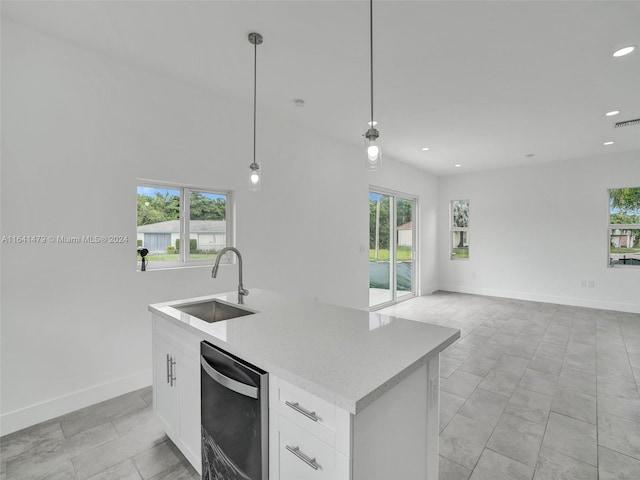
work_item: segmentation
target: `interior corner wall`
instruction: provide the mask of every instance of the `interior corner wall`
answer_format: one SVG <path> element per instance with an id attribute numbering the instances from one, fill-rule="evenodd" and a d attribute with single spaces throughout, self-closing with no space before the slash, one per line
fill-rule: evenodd
<path id="1" fill-rule="evenodd" d="M 440 287 L 444 290 L 639 313 L 640 268 L 608 268 L 608 188 L 640 187 L 640 151 L 594 157 L 443 177 L 439 180 L 438 237 Z M 470 199 L 470 259 L 450 260 L 449 202 L 458 199 Z"/>
<path id="2" fill-rule="evenodd" d="M 136 272 L 136 179 L 146 179 L 234 191 L 236 244 L 244 256 L 245 286 L 294 294 L 355 308 L 368 307 L 368 191 L 370 182 L 429 197 L 427 235 L 434 243 L 435 188 L 424 189 L 415 178 L 435 186 L 436 178 L 389 160 L 375 179 L 364 171 L 361 147 L 335 141 L 262 110 L 259 129 L 260 153 L 264 174 L 261 192 L 248 192 L 247 166 L 252 155 L 251 134 L 252 103 L 225 98 L 18 25 L 3 18 L 1 36 L 2 151 L 1 202 L 2 236 L 38 236 L 127 235 L 129 242 L 112 244 L 8 243 L 1 244 L 0 435 L 151 384 L 151 327 L 147 304 L 235 290 L 238 276 L 236 265 L 223 266 L 214 281 L 208 267 L 158 271 Z M 432 269 L 436 256 L 432 254 L 424 272 Z M 435 283 L 432 273 L 424 282 Z M 435 243 L 424 247 L 435 252 Z"/>

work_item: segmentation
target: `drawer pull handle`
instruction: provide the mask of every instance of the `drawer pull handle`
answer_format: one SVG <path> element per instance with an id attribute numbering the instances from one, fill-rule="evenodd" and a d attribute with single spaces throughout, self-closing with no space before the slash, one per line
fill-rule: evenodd
<path id="1" fill-rule="evenodd" d="M 300 413 L 317 423 L 318 419 L 318 418 L 315 412 L 316 411 L 311 412 L 301 407 L 300 406 L 298 402 L 293 403 L 285 400 L 285 404 L 299 413 Z"/>
<path id="2" fill-rule="evenodd" d="M 316 462 L 316 458 L 310 458 L 303 454 L 300 450 L 298 446 L 292 447 L 286 444 L 286 449 L 292 453 L 298 458 L 315 470 L 319 470 L 319 466 Z"/>

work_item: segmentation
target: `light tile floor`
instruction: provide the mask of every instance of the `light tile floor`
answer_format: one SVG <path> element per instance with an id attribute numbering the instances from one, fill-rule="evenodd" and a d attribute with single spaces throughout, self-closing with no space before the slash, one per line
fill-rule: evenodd
<path id="1" fill-rule="evenodd" d="M 165 434 L 154 417 L 151 410 L 152 397 L 151 386 L 62 416 L 0 438 L 0 480 L 195 480 L 201 478 Z"/>
<path id="2" fill-rule="evenodd" d="M 441 355 L 440 480 L 550 480 L 565 479 L 588 480 L 640 480 L 640 315 L 506 299 L 440 292 L 433 295 L 415 298 L 380 311 L 415 320 L 460 328 L 463 337 Z M 150 387 L 112 399 L 0 438 L 0 480 L 191 480 L 200 478 L 163 432 L 152 415 Z"/>
<path id="3" fill-rule="evenodd" d="M 564 479 L 587 480 L 640 480 L 640 315 L 559 305 L 443 292 L 420 297 L 383 309 L 382 313 L 461 329 L 461 339 L 441 354 L 440 480 L 553 480 Z"/>

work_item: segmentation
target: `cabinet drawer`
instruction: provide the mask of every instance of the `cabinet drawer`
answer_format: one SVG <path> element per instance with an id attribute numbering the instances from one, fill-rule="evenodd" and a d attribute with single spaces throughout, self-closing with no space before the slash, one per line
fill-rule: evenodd
<path id="1" fill-rule="evenodd" d="M 331 446 L 335 446 L 336 428 L 336 407 L 332 404 L 309 393 L 287 382 L 280 380 L 278 391 L 278 410 L 279 414 L 305 430 L 316 436 Z"/>
<path id="2" fill-rule="evenodd" d="M 350 473 L 349 458 L 339 453 L 333 448 L 293 423 L 281 416 L 279 420 L 279 446 L 280 480 L 349 480 Z"/>

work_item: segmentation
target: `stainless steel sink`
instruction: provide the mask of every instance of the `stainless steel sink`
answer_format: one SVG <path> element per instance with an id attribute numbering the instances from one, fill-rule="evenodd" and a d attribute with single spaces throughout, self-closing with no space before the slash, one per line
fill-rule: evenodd
<path id="1" fill-rule="evenodd" d="M 225 320 L 253 314 L 254 312 L 215 300 L 208 300 L 202 302 L 180 305 L 174 305 L 173 307 L 183 312 L 198 318 L 209 323 Z"/>

